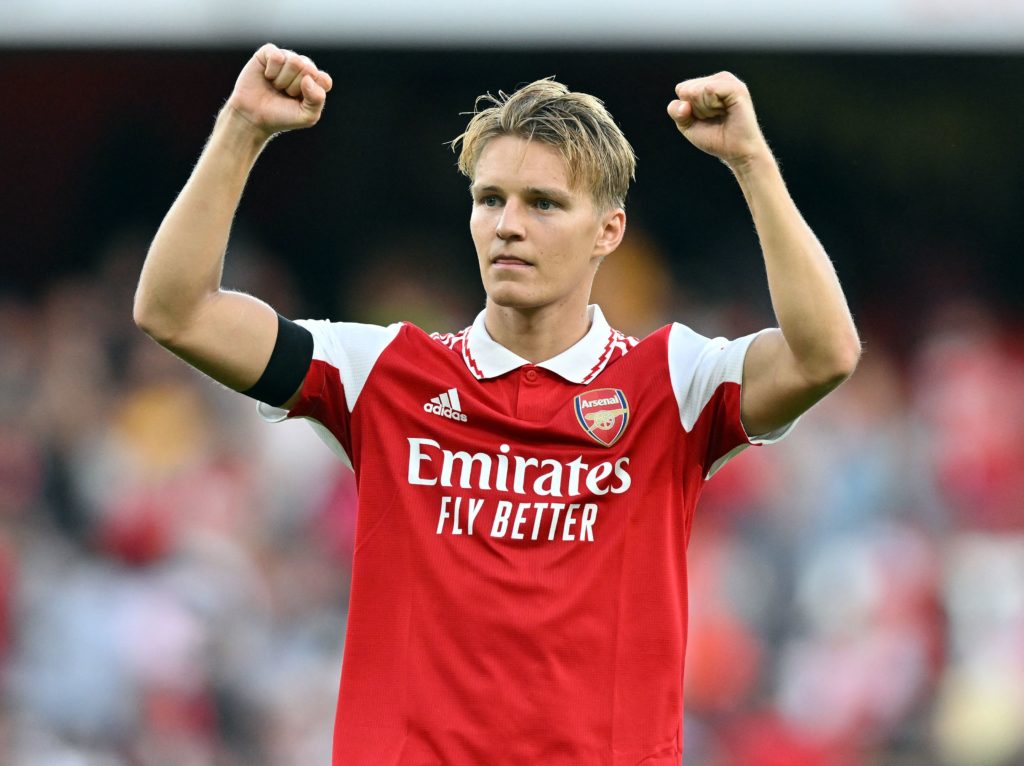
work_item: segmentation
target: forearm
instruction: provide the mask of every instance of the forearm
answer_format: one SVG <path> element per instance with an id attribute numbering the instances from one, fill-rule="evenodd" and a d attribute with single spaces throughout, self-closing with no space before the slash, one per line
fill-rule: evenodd
<path id="1" fill-rule="evenodd" d="M 823 384 L 837 383 L 852 372 L 860 353 L 860 343 L 848 306 L 833 265 L 817 238 L 804 220 L 788 192 L 777 164 L 766 149 L 751 160 L 732 167 L 751 211 L 763 253 L 771 299 L 779 326 L 796 362 L 808 380 Z"/>
<path id="2" fill-rule="evenodd" d="M 219 291 L 224 258 L 232 221 L 250 171 L 268 139 L 228 107 L 218 117 L 212 134 L 188 181 L 166 215 L 153 240 L 144 264 L 135 300 L 134 319 L 149 334 L 161 341 L 169 340 L 185 329 L 202 310 L 205 301 L 215 297 Z"/>

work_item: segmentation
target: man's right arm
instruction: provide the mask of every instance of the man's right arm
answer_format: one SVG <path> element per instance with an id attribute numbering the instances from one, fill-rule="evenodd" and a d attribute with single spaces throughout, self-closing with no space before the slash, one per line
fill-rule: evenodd
<path id="1" fill-rule="evenodd" d="M 332 81 L 307 58 L 268 44 L 259 49 L 242 71 L 192 175 L 164 219 L 148 251 L 135 298 L 134 319 L 140 328 L 182 359 L 227 386 L 240 391 L 250 388 L 262 375 L 273 352 L 278 333 L 278 317 L 272 308 L 257 298 L 221 289 L 221 275 L 231 224 L 251 168 L 273 134 L 317 123 Z"/>

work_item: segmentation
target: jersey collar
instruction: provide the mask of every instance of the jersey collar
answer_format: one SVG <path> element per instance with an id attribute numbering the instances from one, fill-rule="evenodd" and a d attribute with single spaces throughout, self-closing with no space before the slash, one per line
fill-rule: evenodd
<path id="1" fill-rule="evenodd" d="M 596 305 L 589 305 L 588 310 L 590 328 L 584 337 L 572 346 L 549 360 L 539 362 L 536 366 L 549 370 L 570 381 L 579 384 L 589 382 L 607 361 L 614 338 L 614 332 L 608 324 L 600 308 Z M 485 327 L 485 311 L 480 311 L 470 329 L 465 347 L 465 360 L 471 371 L 479 379 L 494 378 L 531 363 L 493 340 Z"/>

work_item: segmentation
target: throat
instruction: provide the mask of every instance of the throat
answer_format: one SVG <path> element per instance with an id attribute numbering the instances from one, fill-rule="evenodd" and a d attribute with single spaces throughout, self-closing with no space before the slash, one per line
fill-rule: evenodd
<path id="1" fill-rule="evenodd" d="M 591 325 L 591 317 L 585 305 L 581 309 L 551 306 L 532 309 L 501 307 L 488 299 L 485 316 L 485 325 L 488 333 L 494 341 L 520 357 L 535 364 L 549 360 L 571 347 L 586 335 Z"/>

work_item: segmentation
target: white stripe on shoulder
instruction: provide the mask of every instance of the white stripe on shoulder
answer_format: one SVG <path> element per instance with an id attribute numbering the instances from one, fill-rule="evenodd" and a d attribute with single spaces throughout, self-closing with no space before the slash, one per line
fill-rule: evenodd
<path id="1" fill-rule="evenodd" d="M 695 332 L 685 325 L 674 323 L 670 331 L 668 345 L 668 360 L 671 383 L 679 408 L 681 423 L 687 432 L 692 430 L 703 410 L 723 383 L 741 384 L 744 358 L 749 345 L 759 332 L 730 341 L 721 337 L 709 339 Z"/>
<path id="2" fill-rule="evenodd" d="M 403 323 L 397 323 L 386 326 L 346 322 L 333 322 L 326 320 L 297 320 L 299 324 L 310 331 L 314 339 L 313 359 L 324 361 L 338 369 L 345 392 L 347 408 L 351 412 L 374 366 L 383 352 L 397 336 Z"/>

